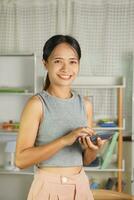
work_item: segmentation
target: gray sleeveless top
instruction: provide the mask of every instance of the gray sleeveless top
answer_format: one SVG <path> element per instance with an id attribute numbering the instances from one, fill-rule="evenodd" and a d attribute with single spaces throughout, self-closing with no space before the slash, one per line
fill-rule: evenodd
<path id="1" fill-rule="evenodd" d="M 37 136 L 35 145 L 38 146 L 43 145 L 49 143 L 58 138 L 67 134 L 73 130 L 74 129 L 81 127 L 87 127 L 88 123 L 87 122 L 86 110 L 85 109 L 84 101 L 83 97 L 76 92 L 72 92 L 73 96 L 72 97 L 68 99 L 64 99 L 56 97 L 51 95 L 47 92 L 43 91 L 37 94 L 36 94 L 40 99 L 42 103 L 44 111 L 44 116 L 39 128 Z M 60 167 L 79 166 L 83 165 L 82 158 L 82 150 L 80 145 L 78 141 L 76 141 L 73 145 L 65 147 L 58 152 L 53 156 L 47 160 L 42 161 L 38 165 L 39 168 L 46 166 Z"/>

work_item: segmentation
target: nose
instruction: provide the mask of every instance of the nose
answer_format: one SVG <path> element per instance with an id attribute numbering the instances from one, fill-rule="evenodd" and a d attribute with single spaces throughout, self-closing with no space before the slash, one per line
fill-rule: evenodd
<path id="1" fill-rule="evenodd" d="M 66 72 L 70 71 L 69 70 L 69 67 L 67 63 L 65 62 L 63 62 L 61 69 L 61 71 Z"/>

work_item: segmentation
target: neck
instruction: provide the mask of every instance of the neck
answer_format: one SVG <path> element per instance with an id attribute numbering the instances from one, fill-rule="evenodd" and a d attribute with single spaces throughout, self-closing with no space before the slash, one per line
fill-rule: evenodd
<path id="1" fill-rule="evenodd" d="M 54 86 L 49 86 L 49 89 L 48 87 L 47 92 L 53 96 L 54 96 L 65 99 L 71 98 L 72 94 L 71 93 L 71 89 L 67 87 L 60 88 L 52 87 Z"/>

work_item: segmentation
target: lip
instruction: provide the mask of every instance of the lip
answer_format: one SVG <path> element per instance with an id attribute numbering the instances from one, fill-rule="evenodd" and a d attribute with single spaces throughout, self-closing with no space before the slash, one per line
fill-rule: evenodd
<path id="1" fill-rule="evenodd" d="M 68 80 L 73 76 L 71 75 L 59 74 L 58 73 L 58 77 L 64 80 Z"/>

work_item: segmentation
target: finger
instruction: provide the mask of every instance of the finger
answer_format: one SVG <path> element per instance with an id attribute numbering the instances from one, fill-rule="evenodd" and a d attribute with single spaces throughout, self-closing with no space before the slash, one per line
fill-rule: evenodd
<path id="1" fill-rule="evenodd" d="M 100 140 L 102 139 L 98 137 L 97 140 L 97 146 L 100 148 L 103 144 L 102 140 Z"/>
<path id="2" fill-rule="evenodd" d="M 97 140 L 97 144 L 99 147 L 100 148 L 108 141 L 106 140 L 102 140 L 102 139 L 98 137 Z"/>
<path id="3" fill-rule="evenodd" d="M 90 137 L 86 137 L 88 148 L 90 148 L 94 150 L 98 150 L 99 149 L 97 145 L 95 145 L 91 142 Z"/>
<path id="4" fill-rule="evenodd" d="M 80 144 L 82 144 L 81 137 L 79 137 L 78 140 Z"/>
<path id="5" fill-rule="evenodd" d="M 83 150 L 85 148 L 82 142 L 82 138 L 80 138 L 78 139 L 80 144 Z"/>
<path id="6" fill-rule="evenodd" d="M 88 127 L 83 127 L 85 128 L 79 128 L 78 131 L 78 138 L 80 136 L 84 137 L 82 136 L 87 136 L 87 135 L 91 136 L 95 134 L 95 131 L 92 129 Z M 79 131 L 80 131 L 80 132 L 79 133 Z"/>
<path id="7" fill-rule="evenodd" d="M 92 135 L 96 134 L 95 130 L 93 128 L 87 127 L 87 131 L 88 129 L 91 134 L 92 132 Z"/>
<path id="8" fill-rule="evenodd" d="M 77 136 L 78 138 L 85 137 L 89 134 L 85 132 L 79 132 Z"/>
<path id="9" fill-rule="evenodd" d="M 88 148 L 88 143 L 87 145 L 86 137 L 82 137 L 81 140 L 82 138 L 82 142 L 85 148 Z"/>
<path id="10" fill-rule="evenodd" d="M 85 128 L 84 129 L 83 127 L 82 132 L 84 132 L 91 136 L 95 134 L 93 129 L 92 129 L 88 127 Z"/>

